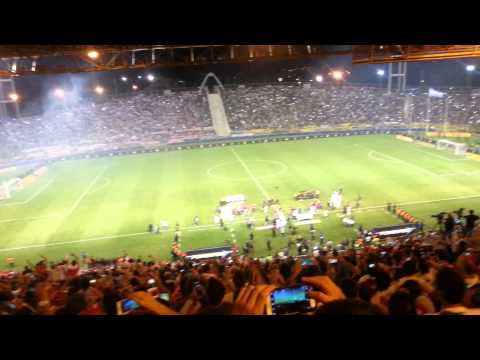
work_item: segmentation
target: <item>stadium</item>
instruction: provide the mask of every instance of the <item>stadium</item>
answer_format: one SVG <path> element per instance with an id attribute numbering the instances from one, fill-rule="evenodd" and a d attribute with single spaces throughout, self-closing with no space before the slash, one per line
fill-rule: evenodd
<path id="1" fill-rule="evenodd" d="M 476 86 L 476 46 L 341 46 L 285 45 L 159 46 L 120 46 L 22 47 L 0 46 L 0 55 L 7 66 L 0 70 L 0 152 L 1 314 L 191 315 L 196 314 L 325 314 L 345 311 L 350 314 L 480 314 L 480 233 L 476 213 L 480 203 L 480 151 L 478 128 L 480 121 L 480 91 Z M 435 66 L 455 74 L 455 79 L 424 78 L 426 72 L 439 73 Z M 63 56 L 78 56 L 77 68 L 60 67 Z"/>

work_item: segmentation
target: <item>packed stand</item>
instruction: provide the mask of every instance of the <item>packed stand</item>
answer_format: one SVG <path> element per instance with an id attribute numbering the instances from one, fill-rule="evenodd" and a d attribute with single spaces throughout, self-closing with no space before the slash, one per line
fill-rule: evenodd
<path id="1" fill-rule="evenodd" d="M 259 129 L 268 129 L 287 130 L 308 127 L 326 128 L 346 124 L 362 127 L 376 127 L 402 125 L 410 123 L 423 123 L 429 118 L 431 124 L 443 125 L 446 110 L 449 124 L 455 126 L 477 126 L 480 121 L 480 92 L 457 88 L 439 89 L 446 94 L 444 98 L 429 97 L 428 88 L 417 88 L 409 89 L 404 93 L 393 92 L 388 96 L 386 89 L 364 86 L 321 84 L 275 84 L 277 85 L 242 86 L 228 88 L 225 92 L 224 100 L 231 127 L 236 131 Z M 406 108 L 407 96 L 411 98 L 410 106 Z M 430 102 L 430 114 L 427 114 L 428 102 L 428 98 Z M 445 99 L 448 99 L 448 108 L 445 110 Z"/>
<path id="2" fill-rule="evenodd" d="M 243 86 L 226 89 L 224 98 L 226 110 L 229 117 L 231 128 L 237 131 L 266 128 L 283 129 L 291 129 L 309 127 L 333 127 L 337 125 L 349 123 L 355 126 L 377 126 L 387 124 L 401 123 L 404 118 L 404 97 L 398 94 L 387 95 L 385 89 L 363 86 L 335 85 L 317 85 L 305 86 L 293 84 L 284 84 L 280 85 L 252 86 Z"/>
<path id="3" fill-rule="evenodd" d="M 235 253 L 233 257 L 195 263 L 184 259 L 177 259 L 170 262 L 157 261 L 152 257 L 143 260 L 130 258 L 127 254 L 116 260 L 96 260 L 83 253 L 80 259 L 73 254 L 60 263 L 50 263 L 45 257 L 34 266 L 27 266 L 22 273 L 10 272 L 2 277 L 0 283 L 0 314 L 112 315 L 123 313 L 134 315 L 215 315 L 261 315 L 268 312 L 267 305 L 271 294 L 279 289 L 308 285 L 307 297 L 316 301 L 315 307 L 301 313 L 312 315 L 332 314 L 411 315 L 437 314 L 446 315 L 472 314 L 480 316 L 480 252 L 471 247 L 480 239 L 480 229 L 475 225 L 479 219 L 472 211 L 459 222 L 458 213 L 438 216 L 438 229 L 427 233 L 421 232 L 407 237 L 378 239 L 362 229 L 358 229 L 358 238 L 351 246 L 347 241 L 334 247 L 331 241 L 321 241 L 309 249 L 297 244 L 299 256 L 277 256 L 261 259 Z M 82 271 L 80 263 L 89 268 Z"/>
<path id="4" fill-rule="evenodd" d="M 451 126 L 461 127 L 478 128 L 480 121 L 480 93 L 476 90 L 456 88 L 451 87 L 446 89 L 441 88 L 435 89 L 444 94 L 441 98 L 429 97 L 428 89 L 411 89 L 406 93 L 412 97 L 412 108 L 413 112 L 412 117 L 414 122 L 422 122 L 428 118 L 432 124 L 440 125 L 444 123 L 446 113 L 448 120 L 448 124 Z M 428 114 L 428 97 L 430 102 L 430 114 Z M 446 101 L 449 104 L 446 106 Z"/>
<path id="5" fill-rule="evenodd" d="M 0 155 L 2 159 L 15 160 L 57 154 L 61 156 L 94 150 L 116 150 L 136 146 L 157 146 L 173 140 L 178 142 L 183 138 L 191 140 L 214 135 L 206 97 L 197 91 L 184 91 L 165 95 L 150 93 L 140 93 L 134 96 L 112 97 L 98 103 L 84 102 L 62 108 L 52 109 L 40 116 L 4 121 L 0 122 Z"/>

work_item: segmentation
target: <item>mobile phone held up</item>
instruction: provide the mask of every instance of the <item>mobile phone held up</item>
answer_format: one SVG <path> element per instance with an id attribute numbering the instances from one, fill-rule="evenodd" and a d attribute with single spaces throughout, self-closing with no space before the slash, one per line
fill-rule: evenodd
<path id="1" fill-rule="evenodd" d="M 312 288 L 308 286 L 301 286 L 297 287 L 280 288 L 273 291 L 267 304 L 267 315 L 281 315 L 302 314 L 313 310 L 316 305 L 314 300 L 308 298 L 308 293 Z"/>
<path id="2" fill-rule="evenodd" d="M 312 259 L 310 258 L 303 258 L 301 261 L 301 263 L 303 267 L 308 266 L 314 265 L 314 263 Z"/>
<path id="3" fill-rule="evenodd" d="M 123 299 L 125 300 L 118 301 L 117 304 L 117 314 L 120 315 L 125 315 L 131 312 L 132 311 L 140 308 L 140 306 L 138 303 L 131 299 Z"/>

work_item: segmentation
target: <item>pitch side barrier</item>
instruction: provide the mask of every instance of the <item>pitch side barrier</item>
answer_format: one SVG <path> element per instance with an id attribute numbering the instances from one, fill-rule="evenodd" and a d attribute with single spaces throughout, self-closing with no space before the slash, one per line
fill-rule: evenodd
<path id="1" fill-rule="evenodd" d="M 161 152 L 185 150 L 203 148 L 221 147 L 225 146 L 273 142 L 303 140 L 323 138 L 385 134 L 404 134 L 408 132 L 420 132 L 425 130 L 422 128 L 415 129 L 407 128 L 385 128 L 383 129 L 367 129 L 331 131 L 304 132 L 286 133 L 253 134 L 245 135 L 234 135 L 226 137 L 179 142 L 174 144 L 159 145 L 158 147 L 150 147 L 138 146 L 122 149 L 89 152 L 67 156 L 56 157 L 42 160 L 42 163 L 47 164 L 65 160 L 75 160 L 96 158 Z M 23 165 L 34 161 L 25 161 L 5 165 L 5 166 L 16 165 Z M 38 158 L 35 162 L 39 162 Z"/>
<path id="2" fill-rule="evenodd" d="M 418 134 L 416 136 L 407 134 L 408 133 L 399 134 L 399 135 L 403 135 L 411 138 L 417 141 L 418 141 L 430 144 L 434 146 L 438 143 L 436 139 L 429 138 Z M 467 150 L 468 153 L 476 154 L 480 154 L 480 146 L 474 146 L 472 147 L 468 147 Z"/>

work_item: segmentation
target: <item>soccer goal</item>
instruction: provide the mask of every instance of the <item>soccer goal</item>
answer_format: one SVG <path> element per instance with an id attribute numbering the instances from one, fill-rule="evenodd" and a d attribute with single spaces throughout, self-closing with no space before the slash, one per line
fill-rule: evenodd
<path id="1" fill-rule="evenodd" d="M 447 140 L 437 140 L 436 146 L 437 150 L 445 150 L 453 152 L 455 155 L 460 156 L 464 156 L 467 150 L 467 145 L 463 143 L 459 143 Z"/>
<path id="2" fill-rule="evenodd" d="M 0 200 L 5 200 L 10 198 L 11 197 L 11 193 L 10 188 L 5 182 L 2 184 L 0 184 Z"/>

